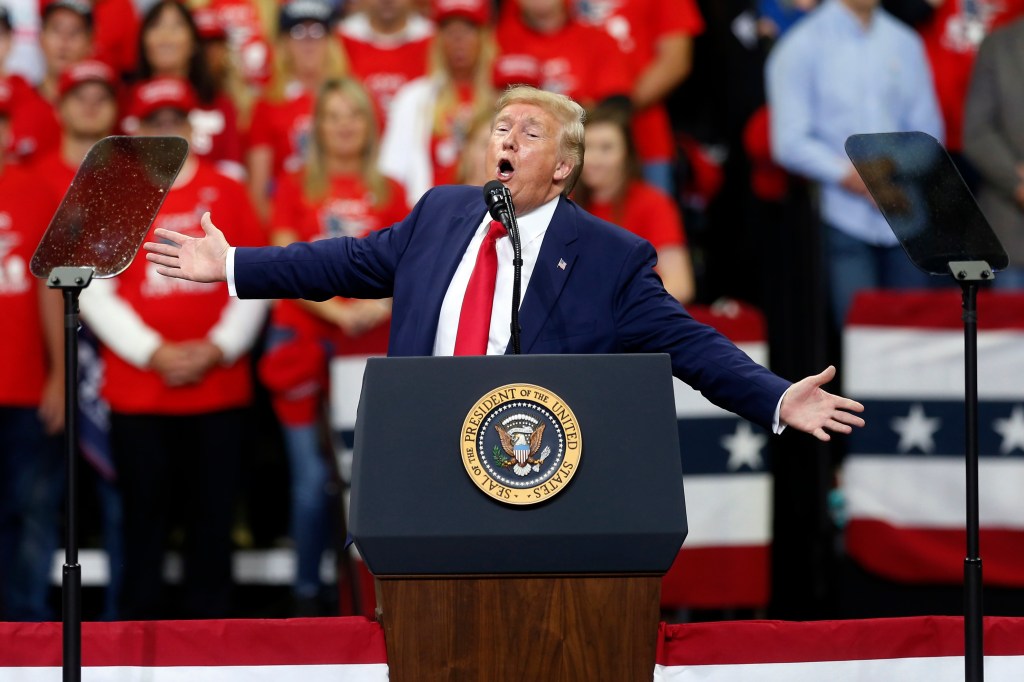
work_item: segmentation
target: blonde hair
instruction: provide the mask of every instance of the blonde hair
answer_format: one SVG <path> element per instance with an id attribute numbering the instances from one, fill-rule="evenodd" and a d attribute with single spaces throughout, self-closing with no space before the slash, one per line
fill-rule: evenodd
<path id="1" fill-rule="evenodd" d="M 384 205 L 391 197 L 387 179 L 376 169 L 379 145 L 379 131 L 373 101 L 362 85 L 356 80 L 351 78 L 328 79 L 320 89 L 316 99 L 304 173 L 303 192 L 308 201 L 317 202 L 326 198 L 331 183 L 327 168 L 327 153 L 320 133 L 327 98 L 334 94 L 339 94 L 349 99 L 356 107 L 367 123 L 367 138 L 362 154 L 360 175 L 371 193 L 373 205 L 377 207 Z"/>
<path id="2" fill-rule="evenodd" d="M 267 88 L 267 98 L 269 102 L 279 103 L 285 101 L 285 93 L 288 86 L 293 80 L 293 67 L 283 46 L 283 41 L 288 39 L 288 33 L 278 35 L 274 51 L 271 78 Z M 323 74 L 323 80 L 340 79 L 348 75 L 348 63 L 339 41 L 329 28 L 325 39 L 327 43 L 327 56 Z"/>
<path id="3" fill-rule="evenodd" d="M 542 90 L 526 85 L 512 85 L 501 95 L 495 106 L 495 112 L 499 113 L 508 106 L 515 104 L 527 104 L 537 106 L 551 114 L 560 123 L 559 152 L 564 160 L 574 165 L 566 181 L 562 194 L 567 197 L 574 187 L 582 170 L 584 159 L 585 137 L 584 124 L 586 113 L 583 107 L 567 96 Z"/>
<path id="4" fill-rule="evenodd" d="M 259 23 L 267 40 L 272 43 L 276 40 L 279 30 L 279 9 L 280 3 L 276 0 L 252 0 Z"/>
<path id="5" fill-rule="evenodd" d="M 440 39 L 435 32 L 429 56 L 429 72 L 440 85 L 434 108 L 433 132 L 442 136 L 448 133 L 448 114 L 456 108 L 458 103 L 457 90 L 445 64 Z M 492 85 L 492 65 L 497 50 L 491 29 L 480 27 L 481 47 L 473 75 L 473 89 L 472 118 L 476 118 L 481 112 L 491 113 L 496 95 Z"/>

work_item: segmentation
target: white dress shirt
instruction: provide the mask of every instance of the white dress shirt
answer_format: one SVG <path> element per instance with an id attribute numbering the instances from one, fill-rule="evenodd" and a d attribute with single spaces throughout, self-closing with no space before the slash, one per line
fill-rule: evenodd
<path id="1" fill-rule="evenodd" d="M 482 242 L 492 220 L 490 214 L 486 214 L 466 249 L 450 283 L 442 303 L 433 351 L 434 356 L 452 356 L 464 297 Z M 498 265 L 487 350 L 488 355 L 504 355 L 511 336 L 511 321 L 513 278 L 513 249 L 510 238 L 505 237 L 496 242 Z M 544 236 L 559 201 L 558 196 L 528 214 L 517 218 L 520 232 L 523 263 L 522 269 L 521 292 L 524 299 L 537 260 Z"/>

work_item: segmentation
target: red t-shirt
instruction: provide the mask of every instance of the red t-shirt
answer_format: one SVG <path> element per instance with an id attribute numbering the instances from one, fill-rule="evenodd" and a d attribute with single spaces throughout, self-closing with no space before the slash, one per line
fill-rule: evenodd
<path id="1" fill-rule="evenodd" d="M 228 41 L 233 53 L 237 55 L 243 78 L 250 84 L 259 87 L 266 85 L 270 78 L 272 61 L 272 46 L 266 35 L 255 3 L 251 0 L 210 0 L 208 6 L 216 11 L 219 20 L 226 30 Z"/>
<path id="2" fill-rule="evenodd" d="M 35 200 L 43 203 L 43 209 L 52 217 L 68 189 L 77 171 L 77 167 L 70 166 L 63 160 L 59 148 L 45 153 L 36 158 L 25 168 L 32 173 L 38 186 L 38 192 L 33 196 Z"/>
<path id="3" fill-rule="evenodd" d="M 223 94 L 218 94 L 209 105 L 200 105 L 190 113 L 189 118 L 192 127 L 191 152 L 214 163 L 242 164 L 243 159 L 241 134 L 238 127 L 237 112 L 233 102 Z"/>
<path id="4" fill-rule="evenodd" d="M 945 124 L 946 148 L 952 151 L 960 151 L 962 147 L 964 104 L 977 51 L 984 37 L 994 29 L 1006 24 L 1024 14 L 1024 0 L 975 0 L 977 11 L 973 20 L 963 11 L 963 1 L 948 0 L 937 7 L 931 20 L 919 29 L 930 61 L 938 100 Z"/>
<path id="5" fill-rule="evenodd" d="M 403 34 L 392 39 L 383 39 L 373 33 L 365 16 L 357 12 L 339 25 L 338 34 L 353 74 L 359 78 L 375 102 L 380 130 L 383 131 L 386 125 L 386 114 L 392 98 L 403 84 L 427 74 L 431 40 L 433 33 L 432 27 L 421 17 L 410 18 L 408 25 Z"/>
<path id="6" fill-rule="evenodd" d="M 576 0 L 576 6 L 581 22 L 599 27 L 615 40 L 624 55 L 631 79 L 635 80 L 655 59 L 657 42 L 664 37 L 675 35 L 695 36 L 704 31 L 704 23 L 694 0 L 606 0 L 602 2 L 586 2 Z M 645 161 L 662 161 L 674 158 L 675 151 L 670 120 L 664 102 L 658 102 L 636 113 L 633 124 L 634 135 L 640 156 Z"/>
<path id="7" fill-rule="evenodd" d="M 447 113 L 443 127 L 444 133 L 431 132 L 430 147 L 433 174 L 433 186 L 456 184 L 459 163 L 465 142 L 466 133 L 472 121 L 474 92 L 472 86 L 457 86 L 457 101 L 453 109 Z"/>
<path id="8" fill-rule="evenodd" d="M 604 220 L 614 223 L 647 240 L 657 249 L 670 246 L 682 246 L 686 244 L 685 232 L 679 211 L 670 198 L 661 191 L 639 180 L 629 182 L 621 211 L 621 219 L 616 218 L 617 213 L 615 207 L 609 203 L 592 202 L 587 208 L 588 212 Z"/>
<path id="9" fill-rule="evenodd" d="M 585 107 L 613 95 L 629 95 L 632 89 L 625 58 L 614 41 L 602 30 L 571 20 L 559 30 L 552 33 L 539 33 L 526 26 L 517 13 L 506 12 L 498 22 L 496 36 L 499 52 L 494 68 L 494 83 L 499 88 L 515 82 L 527 82 L 543 89 L 569 96 Z M 535 81 L 522 71 L 523 65 L 535 63 L 537 71 Z"/>
<path id="10" fill-rule="evenodd" d="M 94 0 L 92 4 L 94 13 L 93 52 L 96 59 L 103 61 L 112 67 L 117 74 L 131 73 L 135 71 L 138 65 L 137 51 L 140 22 L 134 3 L 130 0 Z"/>
<path id="11" fill-rule="evenodd" d="M 742 136 L 744 148 L 750 162 L 750 181 L 752 190 L 755 196 L 763 201 L 780 202 L 784 200 L 789 188 L 789 175 L 785 170 L 776 164 L 771 154 L 770 133 L 770 111 L 766 105 L 762 105 L 751 116 L 744 127 Z"/>
<path id="12" fill-rule="evenodd" d="M 9 76 L 8 80 L 12 93 L 10 124 L 10 139 L 7 147 L 19 163 L 27 162 L 59 147 L 61 135 L 61 127 L 55 106 L 43 97 L 39 92 L 18 76 Z"/>
<path id="13" fill-rule="evenodd" d="M 230 365 L 216 365 L 198 384 L 169 388 L 154 371 L 135 368 L 104 347 L 103 355 L 106 365 L 104 396 L 114 410 L 126 413 L 164 414 L 193 414 L 242 406 L 249 402 L 251 395 L 250 367 L 244 356 Z M 117 295 L 131 307 L 144 323 L 169 341 L 203 340 L 219 320 L 229 301 L 227 286 L 223 283 L 202 284 L 164 277 L 145 258 L 145 252 L 140 250 L 132 264 L 116 279 Z M 153 230 L 162 227 L 201 237 L 200 216 L 209 210 L 231 244 L 242 246 L 256 246 L 266 242 L 243 185 L 218 172 L 201 160 L 195 174 L 187 183 L 170 191 L 145 240 L 154 240 Z"/>
<path id="14" fill-rule="evenodd" d="M 0 372 L 0 405 L 34 407 L 39 405 L 49 366 L 40 314 L 38 292 L 39 281 L 29 271 L 30 261 L 52 216 L 51 202 L 39 200 L 41 190 L 34 176 L 24 169 L 11 166 L 0 172 L 0 315 L 4 321 L 4 331 L 0 336 L 0 357 L 4 358 Z"/>
<path id="15" fill-rule="evenodd" d="M 311 129 L 314 103 L 314 96 L 298 87 L 289 88 L 283 101 L 277 103 L 262 98 L 254 107 L 248 141 L 249 149 L 267 145 L 273 150 L 273 160 L 272 173 L 275 178 L 283 173 L 296 172 L 303 167 Z"/>
<path id="16" fill-rule="evenodd" d="M 274 229 L 283 228 L 293 230 L 301 242 L 344 236 L 360 238 L 371 232 L 387 227 L 402 220 L 409 212 L 404 190 L 399 183 L 386 178 L 390 196 L 385 204 L 376 207 L 372 194 L 360 177 L 347 175 L 333 178 L 326 199 L 313 203 L 305 198 L 302 188 L 302 174 L 289 174 L 281 178 L 274 205 L 271 224 Z M 386 354 L 389 325 L 384 324 L 358 337 L 348 337 L 333 326 L 308 314 L 293 301 L 283 300 L 277 303 L 273 315 L 274 323 L 299 329 L 318 338 L 331 339 L 339 354 L 353 355 Z"/>

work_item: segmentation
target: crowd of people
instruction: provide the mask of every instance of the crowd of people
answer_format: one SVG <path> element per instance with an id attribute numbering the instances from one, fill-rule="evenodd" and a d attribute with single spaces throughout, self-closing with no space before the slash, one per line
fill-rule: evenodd
<path id="1" fill-rule="evenodd" d="M 706 28 L 698 0 L 187 0 L 12 0 L 0 9 L 0 309 L 11 322 L 0 396 L 0 620 L 52 619 L 48 569 L 59 540 L 63 484 L 59 437 L 64 425 L 61 297 L 28 275 L 27 262 L 91 144 L 109 135 L 177 135 L 190 140 L 190 153 L 153 226 L 201 236 L 200 215 L 211 210 L 232 244 L 244 246 L 363 236 L 401 220 L 428 189 L 443 184 L 484 184 L 494 173 L 483 162 L 496 100 L 509 84 L 526 84 L 568 95 L 588 109 L 585 164 L 573 198 L 587 211 L 649 239 L 658 252 L 658 272 L 670 294 L 684 305 L 698 298 L 697 278 L 679 205 L 705 158 L 681 145 L 668 104 L 695 67 L 694 42 Z M 297 559 L 295 612 L 315 613 L 324 599 L 319 563 L 331 541 L 333 465 L 320 434 L 330 358 L 337 354 L 383 354 L 387 348 L 390 308 L 388 301 L 256 302 L 229 297 L 226 286 L 164 279 L 140 255 L 122 276 L 93 283 L 82 296 L 82 318 L 101 343 L 114 499 L 104 496 L 113 593 L 103 614 L 109 618 L 216 617 L 230 614 L 232 531 L 244 454 L 243 432 L 256 381 L 267 391 L 282 433 L 290 475 L 290 533 Z M 752 192 L 774 202 L 786 192 L 783 169 L 820 184 L 837 322 L 859 287 L 920 285 L 841 149 L 849 133 L 896 129 L 926 130 L 972 161 L 992 208 L 1020 221 L 1024 199 L 1024 144 L 1011 114 L 1024 103 L 1010 88 L 1013 34 L 983 50 L 984 77 L 971 87 L 966 127 L 961 121 L 968 81 L 931 77 L 951 49 L 968 55 L 967 72 L 984 35 L 1021 12 L 978 0 L 956 46 L 941 37 L 925 42 L 956 2 L 933 0 L 916 33 L 870 0 L 750 2 L 753 39 L 775 43 L 767 70 L 767 108 L 749 118 Z M 172 610 L 162 596 L 163 556 L 173 527 L 184 529 L 182 597 Z M 733 21 L 734 39 L 744 41 L 742 22 Z M 692 169 L 687 188 L 676 168 Z"/>

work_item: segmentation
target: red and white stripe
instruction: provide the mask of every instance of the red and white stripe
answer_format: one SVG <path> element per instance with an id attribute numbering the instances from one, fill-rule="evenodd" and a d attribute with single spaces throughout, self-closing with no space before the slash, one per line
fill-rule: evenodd
<path id="1" fill-rule="evenodd" d="M 806 622 L 750 621 L 662 626 L 654 678 L 655 682 L 859 682 L 882 680 L 927 680 L 931 682 L 958 682 L 964 679 L 963 620 L 955 617 L 923 617 L 912 618 Z M 1024 619 L 988 618 L 985 624 L 985 679 L 991 682 L 1009 682 L 1024 679 Z"/>
<path id="2" fill-rule="evenodd" d="M 175 621 L 82 623 L 82 680 L 86 682 L 237 682 L 294 680 L 304 682 L 387 682 L 388 676 L 383 631 L 378 624 L 359 617 L 325 619 Z M 59 678 L 62 655 L 61 623 L 0 623 L 0 678 L 6 682 L 48 682 Z"/>

